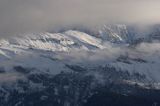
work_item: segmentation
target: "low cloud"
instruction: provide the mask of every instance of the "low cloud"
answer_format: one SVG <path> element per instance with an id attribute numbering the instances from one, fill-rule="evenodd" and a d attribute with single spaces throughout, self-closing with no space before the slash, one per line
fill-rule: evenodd
<path id="1" fill-rule="evenodd" d="M 14 72 L 3 72 L 5 73 L 0 73 L 0 84 L 5 83 L 12 83 L 18 81 L 16 80 L 21 80 L 26 79 L 24 78 L 26 77 L 21 74 Z"/>
<path id="2" fill-rule="evenodd" d="M 134 47 L 129 47 L 125 45 L 117 46 L 116 46 L 113 44 L 107 43 L 107 48 L 102 50 L 97 49 L 97 50 L 88 51 L 82 50 L 74 50 L 68 53 L 60 53 L 58 54 L 61 59 L 72 62 L 74 64 L 80 63 L 84 64 L 86 63 L 92 65 L 106 65 L 107 63 L 111 63 L 117 61 L 115 60 L 121 56 L 128 56 L 129 58 L 138 59 L 138 58 L 142 59 L 146 60 L 145 59 L 150 61 L 150 59 L 157 61 L 157 57 L 158 59 L 160 55 L 160 43 L 158 42 L 154 42 L 152 43 L 141 43 L 138 45 Z"/>

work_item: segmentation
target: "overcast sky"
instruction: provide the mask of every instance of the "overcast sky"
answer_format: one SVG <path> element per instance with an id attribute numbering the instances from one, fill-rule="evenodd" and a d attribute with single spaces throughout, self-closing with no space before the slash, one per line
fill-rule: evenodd
<path id="1" fill-rule="evenodd" d="M 54 28 L 54 27 L 58 26 L 79 24 L 84 25 L 91 26 L 100 25 L 104 23 L 114 23 L 118 22 L 125 23 L 147 24 L 160 23 L 160 0 L 0 0 L 0 36 L 8 36 L 4 33 L 10 33 L 9 35 L 15 33 L 30 31 L 43 31 Z"/>

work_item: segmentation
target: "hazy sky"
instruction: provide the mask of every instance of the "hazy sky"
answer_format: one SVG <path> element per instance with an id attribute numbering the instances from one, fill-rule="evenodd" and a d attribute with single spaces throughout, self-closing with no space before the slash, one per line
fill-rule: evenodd
<path id="1" fill-rule="evenodd" d="M 148 23 L 146 24 L 159 23 L 160 21 L 160 0 L 0 0 L 0 32 L 1 36 L 5 36 L 8 35 L 4 33 L 10 33 L 10 34 L 29 31 L 44 31 L 50 29 L 51 29 L 57 26 L 70 25 L 76 24 L 77 25 L 79 24 L 91 26 L 98 25 L 105 23 L 119 22 L 124 23 L 137 23 L 141 24 Z"/>

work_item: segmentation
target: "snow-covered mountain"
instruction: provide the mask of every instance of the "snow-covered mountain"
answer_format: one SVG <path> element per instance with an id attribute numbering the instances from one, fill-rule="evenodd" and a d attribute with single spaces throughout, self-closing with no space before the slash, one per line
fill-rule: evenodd
<path id="1" fill-rule="evenodd" d="M 100 35 L 104 40 L 108 40 L 112 42 L 129 42 L 133 39 L 131 37 L 133 36 L 129 36 L 129 33 L 126 25 L 108 25 L 110 26 L 104 25 L 101 30 L 99 30 Z"/>
<path id="2" fill-rule="evenodd" d="M 144 26 L 139 26 L 120 24 L 116 24 L 114 25 L 105 25 L 99 29 L 99 34 L 101 39 L 102 38 L 104 40 L 108 40 L 114 43 L 131 43 L 129 44 L 134 43 L 132 44 L 143 42 L 148 42 L 154 40 L 160 40 L 160 34 L 159 36 L 160 30 L 160 26 L 158 25 Z"/>
<path id="3" fill-rule="evenodd" d="M 114 67 L 131 72 L 131 73 L 135 72 L 147 75 L 151 80 L 150 74 L 159 73 L 159 68 L 158 66 L 160 63 L 158 59 L 156 59 L 159 55 L 159 48 L 155 48 L 151 51 L 156 51 L 155 57 L 150 55 L 154 55 L 147 50 L 142 50 L 146 45 L 151 46 L 150 50 L 153 48 L 151 43 L 142 43 L 132 48 L 132 43 L 127 43 L 133 39 L 129 33 L 126 26 L 122 25 L 120 25 L 113 27 L 104 26 L 104 31 L 102 30 L 100 34 L 104 34 L 99 36 L 107 37 L 106 39 L 94 37 L 94 35 L 89 35 L 83 32 L 70 30 L 62 33 L 38 33 L 26 34 L 17 37 L 5 39 L 1 39 L 0 44 L 0 57 L 1 67 L 6 68 L 6 70 L 11 70 L 15 66 L 20 66 L 34 68 L 38 68 L 44 70 L 49 70 L 56 69 L 52 73 L 60 72 L 67 69 L 64 65 L 70 61 L 71 61 L 71 64 L 81 64 L 82 66 L 86 66 L 90 64 L 95 64 L 95 66 L 100 66 L 108 64 L 112 65 Z M 160 81 L 159 77 L 151 76 L 155 78 L 152 80 L 157 80 Z M 81 60 L 76 58 L 81 58 L 85 61 L 78 63 L 79 60 Z M 102 59 L 103 63 L 97 63 L 96 61 L 101 61 Z M 152 43 L 156 46 L 160 43 Z M 72 60 L 74 60 L 74 58 L 77 63 L 74 63 Z M 103 55 L 105 56 L 101 58 L 99 55 Z M 113 57 L 111 58 L 107 55 L 112 55 Z M 90 61 L 95 60 L 95 63 Z M 88 57 L 82 55 L 86 55 L 87 53 Z M 115 43 L 111 42 L 114 40 Z"/>
<path id="4" fill-rule="evenodd" d="M 0 96 L 1 100 L 0 103 L 4 105 L 17 105 L 15 106 L 23 105 L 27 106 L 30 100 L 26 97 L 35 93 L 39 93 L 41 101 L 49 100 L 50 95 L 47 93 L 51 92 L 55 103 L 59 106 L 70 104 L 70 106 L 77 106 L 75 104 L 79 103 L 79 106 L 83 103 L 87 102 L 87 99 L 91 97 L 96 94 L 95 89 L 101 87 L 107 89 L 111 89 L 111 91 L 126 95 L 138 95 L 146 90 L 151 90 L 151 92 L 155 90 L 159 91 L 160 87 L 160 77 L 159 79 L 160 71 L 160 60 L 160 42 L 150 42 L 153 40 L 160 34 L 157 30 L 149 33 L 144 32 L 144 33 L 132 29 L 132 28 L 125 25 L 118 25 L 110 26 L 104 25 L 103 29 L 98 29 L 98 35 L 91 35 L 81 31 L 70 30 L 58 33 L 51 33 L 47 32 L 41 33 L 32 33 L 20 35 L 16 37 L 4 39 L 0 39 Z M 12 101 L 15 94 L 17 91 L 17 97 L 23 95 L 22 100 L 18 100 Z M 62 98 L 64 95 L 70 95 L 71 97 Z M 70 100 L 72 96 L 76 96 L 74 100 Z M 6 104 L 10 102 L 12 104 Z"/>

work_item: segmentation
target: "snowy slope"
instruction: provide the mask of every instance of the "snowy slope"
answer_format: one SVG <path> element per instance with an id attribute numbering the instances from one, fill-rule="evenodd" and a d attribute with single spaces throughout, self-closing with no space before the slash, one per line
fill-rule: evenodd
<path id="1" fill-rule="evenodd" d="M 59 73 L 64 70 L 67 71 L 67 68 L 66 68 L 64 63 L 61 61 L 61 57 L 56 55 L 56 53 L 61 52 L 69 52 L 72 50 L 93 50 L 98 48 L 100 49 L 104 48 L 102 44 L 100 39 L 94 37 L 84 33 L 83 32 L 73 31 L 70 31 L 72 30 L 62 33 L 57 33 L 53 34 L 49 33 L 26 34 L 22 36 L 22 35 L 18 37 L 8 39 L 4 39 L 0 41 L 0 67 L 4 67 L 8 70 L 10 70 L 15 66 L 21 66 L 33 68 L 37 68 L 41 70 L 53 70 L 52 73 L 57 74 L 55 73 Z"/>
<path id="2" fill-rule="evenodd" d="M 116 24 L 118 25 L 104 25 L 99 31 L 100 35 L 104 40 L 108 40 L 112 42 L 122 42 L 120 43 L 124 42 L 122 43 L 126 42 L 126 43 L 130 41 L 132 38 L 130 38 L 128 30 L 128 27 L 125 25 L 120 25 Z"/>
<path id="3" fill-rule="evenodd" d="M 106 41 L 106 40 L 114 43 L 127 43 L 131 44 L 131 43 L 133 44 L 143 42 L 149 42 L 153 40 L 160 40 L 160 26 L 158 25 L 141 26 L 128 25 L 122 24 L 113 24 L 109 25 L 105 25 L 99 28 L 99 32 L 100 38 L 101 38 Z"/>
<path id="4" fill-rule="evenodd" d="M 89 45 L 97 48 L 103 49 L 104 48 L 102 44 L 101 45 L 101 40 L 92 36 L 82 32 L 74 31 L 68 31 L 64 33 L 75 41 L 80 42 L 78 43 L 83 43 L 89 46 Z"/>
<path id="5" fill-rule="evenodd" d="M 9 43 L 12 45 L 24 46 L 30 48 L 41 49 L 45 50 L 58 51 L 67 51 L 71 49 L 77 49 L 81 48 L 88 49 L 103 48 L 102 43 L 101 45 L 101 40 L 92 36 L 86 34 L 82 32 L 74 31 L 66 31 L 68 32 L 60 33 L 54 33 L 56 34 L 46 33 L 30 34 L 26 34 L 23 36 L 22 36 L 15 38 L 9 39 Z M 2 46 L 3 44 L 4 40 L 1 44 Z"/>

